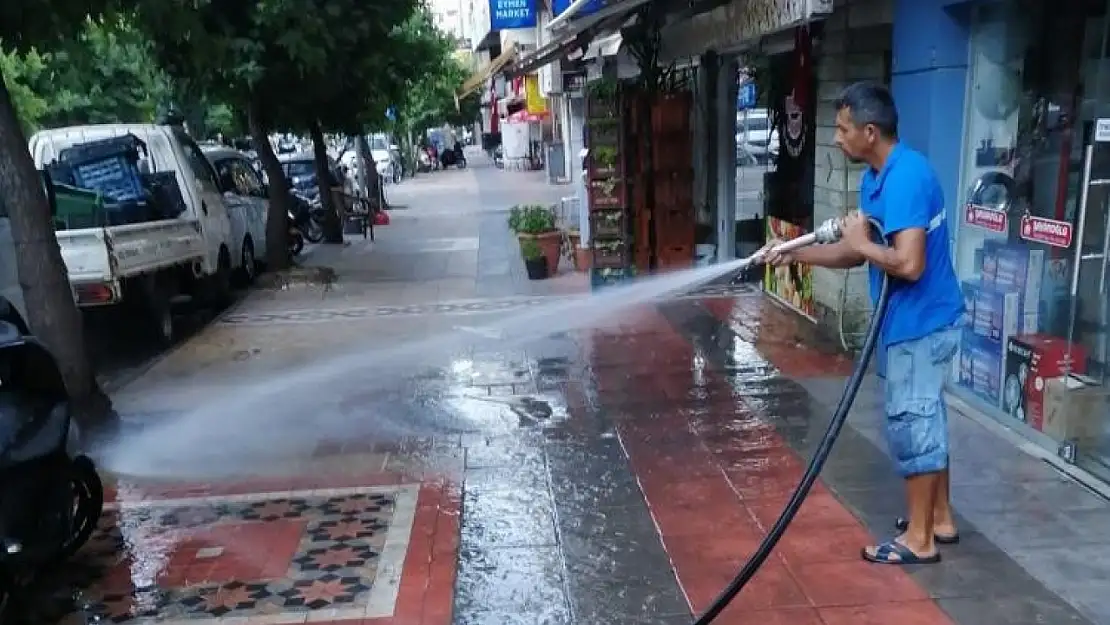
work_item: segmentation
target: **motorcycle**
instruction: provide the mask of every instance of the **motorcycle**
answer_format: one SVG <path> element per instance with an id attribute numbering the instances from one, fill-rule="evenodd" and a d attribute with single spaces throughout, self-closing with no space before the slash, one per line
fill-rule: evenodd
<path id="1" fill-rule="evenodd" d="M 58 365 L 48 349 L 17 322 L 0 319 L 0 620 L 11 601 L 26 593 L 26 588 L 38 573 L 61 564 L 74 555 L 92 537 L 104 507 L 104 488 L 93 461 L 78 451 L 78 433 L 70 411 L 68 397 Z"/>
<path id="2" fill-rule="evenodd" d="M 461 169 L 466 167 L 466 161 L 461 144 L 457 145 L 453 148 L 449 148 L 444 150 L 441 156 L 442 166 L 445 169 L 451 166 L 456 166 Z"/>
<path id="3" fill-rule="evenodd" d="M 293 210 L 290 214 L 291 224 L 303 235 L 303 239 L 311 243 L 318 243 L 324 240 L 323 224 L 325 213 L 319 194 L 313 198 L 309 198 L 293 190 L 292 195 Z"/>
<path id="4" fill-rule="evenodd" d="M 418 158 L 417 171 L 420 173 L 426 173 L 430 172 L 435 168 L 431 157 L 426 150 L 420 150 L 418 154 Z"/>
<path id="5" fill-rule="evenodd" d="M 305 245 L 305 238 L 301 230 L 296 224 L 297 216 L 290 210 L 287 215 L 288 223 L 288 251 L 290 258 L 294 258 L 302 253 Z"/>

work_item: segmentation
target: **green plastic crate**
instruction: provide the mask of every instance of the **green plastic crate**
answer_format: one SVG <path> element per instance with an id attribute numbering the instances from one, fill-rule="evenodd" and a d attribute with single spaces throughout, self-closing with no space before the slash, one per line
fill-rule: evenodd
<path id="1" fill-rule="evenodd" d="M 103 197 L 99 192 L 82 189 L 68 185 L 55 183 L 56 211 L 54 219 L 56 229 L 61 230 L 102 227 L 105 213 Z"/>

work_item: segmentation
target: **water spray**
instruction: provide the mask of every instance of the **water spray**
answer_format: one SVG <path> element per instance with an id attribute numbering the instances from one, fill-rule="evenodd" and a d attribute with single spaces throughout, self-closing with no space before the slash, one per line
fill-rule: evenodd
<path id="1" fill-rule="evenodd" d="M 773 550 L 796 515 L 820 473 L 844 425 L 876 347 L 889 299 L 891 278 L 884 274 L 878 301 L 871 317 L 859 359 L 849 378 L 828 426 L 798 485 L 777 520 L 754 552 L 735 577 L 705 611 L 694 621 L 693 625 L 710 625 L 756 574 Z M 842 235 L 842 221 L 837 218 L 824 222 L 814 232 L 789 240 L 771 248 L 774 252 L 785 253 L 815 244 L 825 244 L 838 242 Z M 871 218 L 870 224 L 875 241 L 884 244 L 881 223 Z M 742 268 L 765 261 L 766 250 L 746 258 Z"/>

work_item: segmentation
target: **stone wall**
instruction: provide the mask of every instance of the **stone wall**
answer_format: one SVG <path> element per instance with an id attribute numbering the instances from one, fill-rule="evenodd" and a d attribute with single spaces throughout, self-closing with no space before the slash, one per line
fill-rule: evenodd
<path id="1" fill-rule="evenodd" d="M 889 81 L 893 0 L 837 0 L 835 11 L 825 22 L 823 35 L 814 53 L 818 87 L 814 190 L 814 225 L 829 218 L 842 215 L 858 207 L 858 186 L 863 167 L 848 162 L 834 142 L 835 118 L 834 101 L 845 86 L 860 80 Z M 850 344 L 858 340 L 864 329 L 870 309 L 867 287 L 867 272 L 863 267 L 848 271 L 813 268 L 813 287 L 818 321 L 826 332 L 835 337 L 839 335 L 840 314 L 843 306 L 845 336 Z"/>

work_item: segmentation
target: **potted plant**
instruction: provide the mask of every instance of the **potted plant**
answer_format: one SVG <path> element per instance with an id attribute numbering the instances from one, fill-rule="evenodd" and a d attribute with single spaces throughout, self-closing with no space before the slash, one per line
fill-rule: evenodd
<path id="1" fill-rule="evenodd" d="M 521 241 L 521 250 L 528 278 L 531 280 L 538 280 L 545 279 L 549 276 L 547 260 L 542 250 L 537 242 L 531 239 Z"/>
<path id="2" fill-rule="evenodd" d="M 609 179 L 596 180 L 589 182 L 592 204 L 592 208 L 609 208 L 620 207 L 622 203 L 618 186 L 620 182 L 617 178 L 607 178 Z"/>
<path id="3" fill-rule="evenodd" d="M 555 211 L 552 207 L 536 204 L 514 206 L 510 211 L 508 226 L 517 236 L 522 246 L 527 241 L 532 241 L 538 245 L 547 261 L 547 270 L 549 274 L 556 274 L 558 267 L 562 241 L 562 233 L 557 229 Z"/>
<path id="4" fill-rule="evenodd" d="M 600 145 L 590 150 L 595 175 L 603 176 L 611 174 L 615 172 L 617 160 L 617 149 L 612 146 Z"/>
<path id="5" fill-rule="evenodd" d="M 627 264 L 624 255 L 625 246 L 623 241 L 616 240 L 612 241 L 594 241 L 594 266 L 602 268 L 618 268 L 623 267 Z"/>

